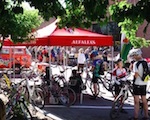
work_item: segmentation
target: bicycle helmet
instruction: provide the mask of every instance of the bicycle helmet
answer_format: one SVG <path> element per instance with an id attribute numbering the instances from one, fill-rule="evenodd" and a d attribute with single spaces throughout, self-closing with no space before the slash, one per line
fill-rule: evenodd
<path id="1" fill-rule="evenodd" d="M 138 49 L 136 49 L 134 48 L 129 51 L 129 56 L 132 57 L 135 55 L 141 55 L 142 53 L 141 49 L 136 48 Z"/>
<path id="2" fill-rule="evenodd" d="M 114 62 L 117 64 L 122 61 L 124 61 L 120 58 Z"/>

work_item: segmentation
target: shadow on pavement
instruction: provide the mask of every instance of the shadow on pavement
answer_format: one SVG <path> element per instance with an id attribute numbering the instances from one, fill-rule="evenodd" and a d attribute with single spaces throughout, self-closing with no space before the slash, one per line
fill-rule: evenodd
<path id="1" fill-rule="evenodd" d="M 111 120 L 109 114 L 111 109 L 112 103 L 113 101 L 106 99 L 102 97 L 98 97 L 96 100 L 90 99 L 91 96 L 87 94 L 84 94 L 83 101 L 83 102 L 81 105 L 79 98 L 73 106 L 67 107 L 60 105 L 46 105 L 44 109 L 45 110 L 50 113 L 60 118 L 60 120 Z M 120 113 L 118 117 L 114 120 L 128 120 L 132 115 L 133 117 L 133 106 L 128 104 L 125 104 L 126 109 L 127 113 Z"/>

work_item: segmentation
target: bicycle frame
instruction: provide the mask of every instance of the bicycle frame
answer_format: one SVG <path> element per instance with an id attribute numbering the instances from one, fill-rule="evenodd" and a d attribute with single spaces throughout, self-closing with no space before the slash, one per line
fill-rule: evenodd
<path id="1" fill-rule="evenodd" d="M 32 88 L 29 82 L 30 80 L 24 73 L 23 76 L 25 78 L 24 82 L 25 80 L 27 90 L 28 90 L 29 95 L 29 99 L 32 97 L 35 89 L 35 81 L 34 84 L 33 83 Z M 31 102 L 31 101 L 30 100 L 30 102 Z"/>
<path id="2" fill-rule="evenodd" d="M 130 85 L 132 85 L 130 81 L 128 80 L 125 81 L 122 81 L 121 85 L 122 83 L 122 85 L 119 95 L 115 98 L 114 102 L 116 102 L 121 96 L 122 100 L 121 102 L 122 102 L 123 105 L 125 101 L 128 97 L 128 93 L 130 90 L 130 92 L 133 96 L 132 86 Z"/>
<path id="3" fill-rule="evenodd" d="M 121 97 L 123 97 L 122 102 L 123 104 L 124 102 L 128 97 L 129 85 L 126 83 L 124 83 L 122 88 L 121 89 L 120 93 L 119 94 L 115 99 L 114 101 L 116 101 Z"/>

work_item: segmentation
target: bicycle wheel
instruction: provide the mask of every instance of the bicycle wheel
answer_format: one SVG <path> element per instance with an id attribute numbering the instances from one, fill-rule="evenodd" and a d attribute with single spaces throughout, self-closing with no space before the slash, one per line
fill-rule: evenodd
<path id="1" fill-rule="evenodd" d="M 100 92 L 100 87 L 98 82 L 96 83 L 97 87 L 97 93 L 95 93 L 94 88 L 94 84 L 91 80 L 90 87 L 90 89 L 93 96 L 95 95 L 98 96 Z"/>
<path id="2" fill-rule="evenodd" d="M 113 103 L 112 108 L 110 112 L 110 118 L 113 119 L 117 118 L 118 117 L 121 110 L 123 106 L 123 105 L 122 101 L 121 103 L 122 95 L 118 97 Z"/>
<path id="3" fill-rule="evenodd" d="M 34 91 L 32 96 L 30 98 L 35 106 L 36 106 L 42 109 L 44 107 L 45 103 L 45 98 L 43 92 L 43 90 L 39 88 L 36 87 Z"/>
<path id="4" fill-rule="evenodd" d="M 32 115 L 27 106 L 27 105 L 24 100 L 22 101 L 21 102 L 20 100 L 19 105 L 22 111 L 24 119 L 28 120 L 32 120 L 33 119 Z"/>
<path id="5" fill-rule="evenodd" d="M 60 90 L 58 94 L 58 98 L 61 104 L 66 105 L 64 106 L 69 106 L 74 104 L 76 100 L 76 94 L 73 89 L 72 89 L 68 87 L 65 87 L 61 89 Z"/>

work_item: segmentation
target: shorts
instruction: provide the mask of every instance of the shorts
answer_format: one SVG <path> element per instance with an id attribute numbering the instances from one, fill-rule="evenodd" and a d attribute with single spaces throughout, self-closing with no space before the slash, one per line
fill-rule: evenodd
<path id="1" fill-rule="evenodd" d="M 145 97 L 146 93 L 146 85 L 133 85 L 133 94 L 136 95 L 144 95 Z"/>
<path id="2" fill-rule="evenodd" d="M 92 81 L 93 83 L 97 83 L 98 81 L 98 77 L 93 76 Z"/>

